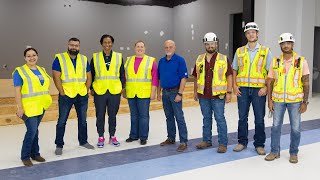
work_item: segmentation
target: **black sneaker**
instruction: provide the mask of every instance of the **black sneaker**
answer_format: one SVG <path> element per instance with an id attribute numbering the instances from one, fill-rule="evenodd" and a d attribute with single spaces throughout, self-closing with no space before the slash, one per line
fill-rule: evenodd
<path id="1" fill-rule="evenodd" d="M 129 142 L 127 143 L 132 142 L 137 140 L 139 139 L 135 139 L 128 137 L 130 138 L 126 139 L 126 142 Z"/>
<path id="2" fill-rule="evenodd" d="M 146 145 L 147 144 L 147 140 L 141 140 L 140 143 L 142 145 Z"/>

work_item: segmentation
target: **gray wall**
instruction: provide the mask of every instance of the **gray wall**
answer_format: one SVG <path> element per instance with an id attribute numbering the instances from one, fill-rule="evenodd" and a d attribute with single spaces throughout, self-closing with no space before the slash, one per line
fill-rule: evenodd
<path id="1" fill-rule="evenodd" d="M 294 50 L 299 54 L 306 57 L 311 73 L 311 79 L 313 74 L 312 72 L 313 68 L 314 34 L 314 28 L 316 24 L 317 19 L 319 19 L 316 12 L 319 11 L 316 4 L 319 3 L 320 0 L 310 0 L 306 1 L 300 0 L 255 0 L 255 20 L 259 25 L 261 30 L 259 40 L 261 43 L 266 45 L 270 47 L 274 56 L 277 56 L 281 54 L 281 51 L 278 43 L 277 42 L 279 35 L 284 32 L 291 32 L 294 36 L 296 40 Z M 289 14 L 283 13 L 287 10 L 291 12 Z M 312 90 L 312 82 L 310 86 Z"/>
<path id="2" fill-rule="evenodd" d="M 210 32 L 215 32 L 219 39 L 219 51 L 224 54 L 229 55 L 229 48 L 233 47 L 229 45 L 226 50 L 225 46 L 229 41 L 230 28 L 230 14 L 241 13 L 243 8 L 243 1 L 239 0 L 199 0 L 188 4 L 175 7 L 173 12 L 174 34 L 174 39 L 177 45 L 177 53 L 183 54 L 186 59 L 189 73 L 194 66 L 196 59 L 198 55 L 205 52 L 205 49 L 202 40 L 205 33 Z M 192 36 L 192 29 L 195 32 Z M 193 28 L 190 27 L 193 23 Z"/>
<path id="3" fill-rule="evenodd" d="M 140 39 L 146 41 L 148 55 L 154 56 L 158 59 L 164 55 L 163 50 L 163 42 L 167 39 L 174 39 L 177 44 L 177 52 L 186 58 L 189 71 L 194 65 L 195 59 L 197 55 L 204 52 L 204 47 L 202 41 L 203 35 L 207 32 L 211 31 L 215 32 L 220 40 L 220 51 L 228 55 L 230 49 L 225 49 L 225 44 L 229 42 L 230 27 L 230 14 L 238 13 L 242 12 L 242 0 L 199 0 L 195 2 L 173 8 L 160 7 L 156 6 L 124 6 L 74 0 L 30 0 L 26 1 L 16 0 L 1 0 L 0 3 L 0 78 L 10 78 L 14 68 L 23 64 L 23 50 L 29 45 L 35 47 L 39 52 L 39 65 L 44 66 L 50 73 L 54 54 L 65 51 L 67 47 L 67 40 L 72 37 L 78 37 L 81 41 L 81 53 L 86 54 L 90 60 L 92 53 L 101 50 L 99 40 L 102 34 L 107 33 L 113 35 L 115 39 L 114 50 L 123 53 L 125 57 L 134 54 L 133 47 L 135 41 Z M 1 68 L 4 64 L 8 64 L 8 70 Z M 160 31 L 164 31 L 164 35 L 160 36 Z M 120 47 L 125 48 L 120 51 Z M 131 50 L 126 50 L 128 46 Z M 192 30 L 195 32 L 192 36 Z M 144 31 L 148 31 L 147 35 Z"/>
<path id="4" fill-rule="evenodd" d="M 316 20 L 315 25 L 319 27 L 320 27 L 320 0 L 316 0 L 315 4 L 316 2 L 316 13 L 315 11 L 316 15 Z"/>
<path id="5" fill-rule="evenodd" d="M 173 39 L 173 31 L 172 8 L 149 6 L 129 6 L 109 5 L 101 3 L 87 2 L 72 0 L 30 0 L 26 1 L 16 0 L 0 0 L 0 42 L 1 46 L 0 51 L 0 78 L 10 78 L 12 70 L 16 67 L 24 63 L 23 56 L 23 52 L 27 45 L 31 45 L 37 49 L 39 53 L 39 64 L 45 67 L 51 74 L 51 65 L 55 54 L 66 50 L 67 40 L 74 36 L 79 38 L 81 42 L 81 47 L 80 51 L 91 59 L 93 52 L 102 50 L 99 42 L 101 35 L 105 33 L 113 35 L 115 39 L 114 50 L 123 53 L 125 57 L 134 54 L 133 48 L 135 40 L 145 40 L 147 48 L 146 54 L 160 58 L 163 54 L 162 48 L 164 39 Z M 8 64 L 8 71 L 1 68 L 3 64 Z M 160 36 L 160 31 L 164 32 L 164 36 Z M 148 30 L 148 34 L 143 33 Z M 124 50 L 119 49 L 124 46 Z M 131 50 L 126 50 L 128 46 Z"/>

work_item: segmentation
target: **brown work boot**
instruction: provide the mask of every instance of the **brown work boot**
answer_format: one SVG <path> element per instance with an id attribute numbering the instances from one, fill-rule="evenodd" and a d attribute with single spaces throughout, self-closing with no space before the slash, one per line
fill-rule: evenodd
<path id="1" fill-rule="evenodd" d="M 233 148 L 233 151 L 238 152 L 239 152 L 247 148 L 248 147 L 242 144 L 238 144 Z"/>
<path id="2" fill-rule="evenodd" d="M 42 157 L 40 156 L 41 155 L 37 156 L 33 158 L 32 159 L 38 162 L 45 162 L 46 160 Z"/>
<path id="3" fill-rule="evenodd" d="M 298 156 L 296 155 L 290 155 L 289 162 L 292 163 L 298 163 Z"/>
<path id="4" fill-rule="evenodd" d="M 209 142 L 202 141 L 202 142 L 196 145 L 197 149 L 205 149 L 212 146 L 212 143 L 207 143 Z"/>
<path id="5" fill-rule="evenodd" d="M 264 148 L 262 147 L 257 147 L 255 148 L 258 155 L 266 155 L 266 152 Z"/>
<path id="6" fill-rule="evenodd" d="M 217 150 L 218 153 L 225 153 L 227 150 L 227 146 L 223 145 L 224 144 L 220 144 Z"/>
<path id="7" fill-rule="evenodd" d="M 267 161 L 272 161 L 276 159 L 280 158 L 280 154 L 271 153 L 269 154 L 265 157 L 266 162 Z"/>
<path id="8" fill-rule="evenodd" d="M 160 143 L 160 146 L 170 145 L 175 144 L 175 141 L 168 138 L 165 140 L 165 141 Z"/>
<path id="9" fill-rule="evenodd" d="M 33 166 L 33 164 L 30 159 L 26 159 L 28 160 L 22 160 L 22 161 L 24 165 L 24 166 L 29 167 Z"/>
<path id="10" fill-rule="evenodd" d="M 178 146 L 177 150 L 178 152 L 182 152 L 186 150 L 187 148 L 187 144 L 186 143 L 182 143 Z"/>

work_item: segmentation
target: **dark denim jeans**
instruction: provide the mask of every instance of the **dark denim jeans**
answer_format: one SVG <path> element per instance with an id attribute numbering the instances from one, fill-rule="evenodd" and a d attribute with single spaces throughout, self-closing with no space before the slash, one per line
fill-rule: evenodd
<path id="1" fill-rule="evenodd" d="M 184 114 L 182 108 L 182 101 L 178 102 L 174 102 L 176 95 L 177 97 L 178 90 L 166 91 L 168 90 L 163 89 L 162 94 L 162 96 L 163 106 L 166 118 L 168 138 L 172 140 L 175 140 L 176 136 L 176 126 L 175 121 L 177 121 L 179 132 L 180 143 L 187 143 L 188 139 L 188 133 L 186 123 L 184 118 Z"/>
<path id="2" fill-rule="evenodd" d="M 40 155 L 39 150 L 40 150 L 38 142 L 39 138 L 38 137 L 39 131 L 38 133 L 38 128 L 40 123 L 42 119 L 44 114 L 41 115 L 32 117 L 29 117 L 26 121 L 25 119 L 25 123 L 27 130 L 27 131 L 24 138 L 22 147 L 21 152 L 21 160 L 27 160 L 31 158 L 29 157 L 33 157 L 33 158 Z"/>
<path id="3" fill-rule="evenodd" d="M 240 87 L 241 94 L 242 95 L 237 97 L 238 99 L 238 110 L 239 114 L 238 129 L 238 143 L 246 146 L 248 143 L 248 117 L 250 106 L 251 102 L 252 103 L 254 114 L 255 131 L 254 138 L 254 146 L 257 147 L 264 147 L 265 139 L 266 141 L 265 130 L 264 118 L 265 116 L 266 96 L 258 96 L 258 91 L 259 93 L 260 88 L 242 87 Z"/>
<path id="4" fill-rule="evenodd" d="M 59 116 L 58 121 L 56 127 L 56 139 L 55 141 L 56 147 L 63 148 L 64 142 L 63 138 L 64 138 L 66 123 L 67 122 L 70 111 L 73 105 L 75 106 L 76 111 L 78 119 L 78 136 L 79 144 L 82 145 L 86 144 L 88 136 L 87 135 L 87 119 L 88 99 L 88 95 L 82 96 L 78 95 L 74 98 L 71 98 L 67 96 L 63 96 L 59 95 L 58 104 L 59 102 Z"/>
<path id="5" fill-rule="evenodd" d="M 109 134 L 110 138 L 115 135 L 116 129 L 116 116 L 118 112 L 120 104 L 120 100 L 121 98 L 120 94 L 111 94 L 108 90 L 105 94 L 101 95 L 95 94 L 94 97 L 94 101 L 96 112 L 96 123 L 97 131 L 99 135 L 99 137 L 104 137 L 105 127 L 105 119 L 106 111 L 107 109 L 108 118 Z"/>
<path id="6" fill-rule="evenodd" d="M 227 146 L 228 142 L 227 131 L 227 125 L 224 113 L 225 107 L 225 99 L 211 99 L 199 98 L 199 101 L 201 110 L 203 117 L 203 141 L 210 143 L 212 143 L 212 113 L 214 113 L 214 117 L 217 124 L 218 139 L 218 143 Z"/>
<path id="7" fill-rule="evenodd" d="M 131 124 L 130 134 L 129 137 L 133 139 L 147 140 L 148 139 L 149 129 L 149 122 L 150 118 L 149 114 L 150 98 L 140 98 L 137 97 L 133 98 L 128 98 L 128 102 L 130 110 Z"/>
<path id="8" fill-rule="evenodd" d="M 293 103 L 288 103 L 274 102 L 274 110 L 273 121 L 273 125 L 271 129 L 271 152 L 275 154 L 281 153 L 280 152 L 280 146 L 281 130 L 283 122 L 283 120 L 286 109 L 288 110 L 289 117 L 291 129 L 290 138 L 290 146 L 289 153 L 292 155 L 297 155 L 299 151 L 298 146 L 299 148 L 301 133 L 301 114 L 299 111 L 300 106 L 301 102 Z"/>

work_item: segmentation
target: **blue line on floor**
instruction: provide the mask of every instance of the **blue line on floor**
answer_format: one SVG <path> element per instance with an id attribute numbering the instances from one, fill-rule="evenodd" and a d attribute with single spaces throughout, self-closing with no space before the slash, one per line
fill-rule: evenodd
<path id="1" fill-rule="evenodd" d="M 177 155 L 182 155 L 176 151 L 177 145 L 162 147 L 158 145 L 144 147 L 131 149 L 94 155 L 93 155 L 62 160 L 45 163 L 37 164 L 30 168 L 18 167 L 0 170 L 0 177 L 4 179 L 40 179 L 51 178 L 84 172 L 89 171 L 111 167 L 124 165 L 149 160 L 166 157 Z M 320 119 L 316 119 L 302 122 L 302 131 L 306 131 L 320 128 Z M 188 144 L 189 148 L 186 152 L 182 154 L 187 156 L 192 152 L 198 152 L 195 146 L 197 143 L 201 142 L 202 138 L 198 138 L 189 140 Z M 237 143 L 237 133 L 233 132 L 228 134 L 229 140 L 229 145 Z M 282 136 L 290 133 L 290 124 L 284 124 L 282 130 Z M 217 147 L 217 136 L 213 136 L 213 147 L 207 150 Z M 249 141 L 251 141 L 255 130 L 249 130 Z M 270 127 L 267 127 L 265 133 L 266 131 L 266 138 L 270 137 Z"/>

